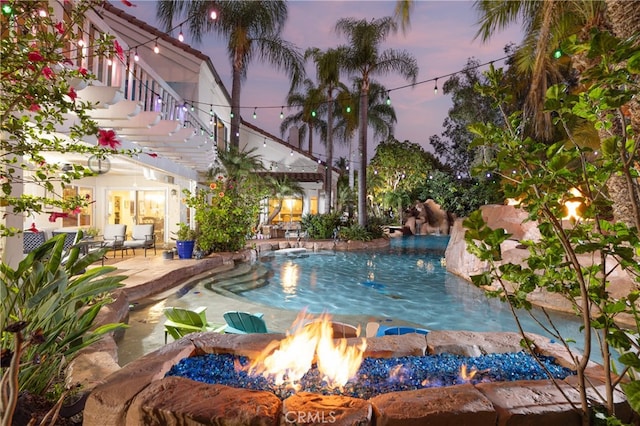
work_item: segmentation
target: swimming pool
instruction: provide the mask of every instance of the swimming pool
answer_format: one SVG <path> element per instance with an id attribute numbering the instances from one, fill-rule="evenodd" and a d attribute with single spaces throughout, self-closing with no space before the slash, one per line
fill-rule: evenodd
<path id="1" fill-rule="evenodd" d="M 378 318 L 398 319 L 415 323 L 428 329 L 484 331 L 519 331 L 508 305 L 496 299 L 487 298 L 484 292 L 463 279 L 447 272 L 442 262 L 449 236 L 412 236 L 392 239 L 390 247 L 385 250 L 354 252 L 309 252 L 294 250 L 282 250 L 263 257 L 259 261 L 269 270 L 266 286 L 237 294 L 248 301 L 293 311 L 307 310 L 312 313 L 328 312 L 334 314 L 367 315 Z M 576 341 L 575 347 L 581 349 L 583 340 L 580 330 L 580 324 L 574 316 L 554 313 L 552 317 L 561 334 Z M 548 333 L 523 310 L 520 317 L 524 330 L 548 336 Z"/>

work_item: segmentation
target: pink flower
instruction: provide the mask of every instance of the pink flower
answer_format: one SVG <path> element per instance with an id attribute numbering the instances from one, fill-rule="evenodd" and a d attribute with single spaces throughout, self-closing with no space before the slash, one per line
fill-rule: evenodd
<path id="1" fill-rule="evenodd" d="M 158 156 L 158 154 L 156 153 L 147 153 L 150 157 L 155 158 L 159 157 Z"/>
<path id="2" fill-rule="evenodd" d="M 70 87 L 69 89 L 68 96 L 73 100 L 71 101 L 75 101 L 77 97 L 77 94 L 74 88 L 72 87 Z"/>
<path id="3" fill-rule="evenodd" d="M 76 214 L 76 215 L 81 213 L 82 210 L 81 207 L 77 207 L 69 212 L 72 214 Z"/>
<path id="4" fill-rule="evenodd" d="M 59 22 L 54 26 L 58 33 L 60 34 L 64 34 L 64 29 L 63 22 Z"/>
<path id="5" fill-rule="evenodd" d="M 54 72 L 53 71 L 50 67 L 46 66 L 45 66 L 42 71 L 42 74 L 46 77 L 44 78 L 50 79 L 54 76 Z"/>
<path id="6" fill-rule="evenodd" d="M 88 70 L 82 67 L 81 67 L 78 69 L 78 73 L 82 75 L 82 76 L 86 76 L 88 72 Z"/>
<path id="7" fill-rule="evenodd" d="M 121 61 L 124 61 L 124 54 L 123 50 L 121 46 L 117 40 L 114 40 L 114 46 L 118 57 L 119 57 Z"/>
<path id="8" fill-rule="evenodd" d="M 33 112 L 37 112 L 41 110 L 41 108 L 38 104 L 34 103 L 33 102 L 30 106 L 29 111 Z"/>
<path id="9" fill-rule="evenodd" d="M 30 53 L 29 51 L 28 57 L 29 61 L 37 62 L 45 60 L 39 51 L 31 51 Z"/>
<path id="10" fill-rule="evenodd" d="M 137 5 L 133 5 L 129 0 L 121 0 L 121 2 L 125 5 L 129 7 L 137 7 Z"/>
<path id="11" fill-rule="evenodd" d="M 116 133 L 112 130 L 99 130 L 98 137 L 98 144 L 101 146 L 108 146 L 112 149 L 116 149 L 121 143 L 116 139 Z"/>

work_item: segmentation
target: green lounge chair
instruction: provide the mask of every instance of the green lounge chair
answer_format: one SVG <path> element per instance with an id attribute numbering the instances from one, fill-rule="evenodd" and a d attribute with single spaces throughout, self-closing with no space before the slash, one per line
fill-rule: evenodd
<path id="1" fill-rule="evenodd" d="M 215 325 L 207 321 L 206 316 L 206 311 L 207 307 L 201 306 L 193 310 L 177 307 L 164 307 L 164 313 L 167 318 L 164 324 L 165 330 L 165 345 L 167 342 L 167 335 L 171 335 L 176 340 L 189 333 L 207 331 L 221 332 L 225 330 L 225 325 Z"/>
<path id="2" fill-rule="evenodd" d="M 227 324 L 224 330 L 225 333 L 239 334 L 256 333 L 268 333 L 265 321 L 262 319 L 263 315 L 262 313 L 255 313 L 253 314 L 245 312 L 233 311 L 225 312 L 223 316 Z"/>

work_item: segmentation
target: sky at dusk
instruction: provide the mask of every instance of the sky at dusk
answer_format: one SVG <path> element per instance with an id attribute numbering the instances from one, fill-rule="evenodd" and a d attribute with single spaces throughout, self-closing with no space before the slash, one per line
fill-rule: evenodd
<path id="1" fill-rule="evenodd" d="M 377 79 L 388 89 L 398 119 L 394 132 L 396 139 L 419 143 L 429 151 L 429 136 L 442 133 L 442 125 L 452 101 L 441 90 L 447 75 L 460 71 L 471 57 L 485 63 L 504 57 L 504 46 L 509 43 L 519 43 L 521 39 L 520 26 L 513 26 L 497 34 L 487 44 L 474 39 L 477 29 L 477 15 L 472 1 L 416 1 L 411 17 L 411 25 L 406 34 L 399 32 L 388 37 L 382 48 L 402 49 L 412 54 L 417 60 L 419 68 L 417 83 L 428 81 L 412 87 L 394 90 L 409 83 L 397 74 Z M 349 42 L 346 38 L 337 36 L 334 29 L 337 20 L 344 17 L 373 19 L 393 15 L 396 1 L 319 1 L 293 0 L 288 2 L 289 17 L 282 36 L 303 51 L 309 47 L 330 48 Z M 284 104 L 289 86 L 288 76 L 269 65 L 255 60 L 249 65 L 247 79 L 241 89 L 241 114 L 245 120 L 275 135 L 280 137 L 280 106 Z M 204 37 L 201 43 L 189 43 L 195 48 L 209 56 L 229 92 L 231 92 L 231 73 L 225 42 L 212 33 Z M 119 1 L 112 0 L 113 5 L 161 29 L 155 19 L 156 1 L 132 0 L 134 7 L 126 7 Z M 369 159 L 374 153 L 376 142 L 369 131 Z M 314 143 L 314 154 L 323 158 L 325 149 L 318 143 Z M 347 156 L 345 148 L 336 147 L 336 157 Z M 314 68 L 308 67 L 309 77 L 315 80 Z M 434 93 L 434 79 L 438 77 L 438 94 Z M 251 118 L 257 106 L 257 119 Z M 497 61 L 496 66 L 502 66 L 504 61 Z M 285 108 L 285 115 L 293 113 Z M 349 83 L 349 78 L 344 75 L 344 81 Z M 175 19 L 176 24 L 183 19 Z"/>

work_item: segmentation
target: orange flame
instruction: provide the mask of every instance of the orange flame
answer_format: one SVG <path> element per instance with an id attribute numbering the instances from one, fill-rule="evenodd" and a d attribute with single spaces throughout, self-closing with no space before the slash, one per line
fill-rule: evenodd
<path id="1" fill-rule="evenodd" d="M 472 380 L 478 372 L 478 370 L 474 367 L 468 372 L 467 373 L 467 368 L 465 364 L 462 364 L 460 371 L 460 376 L 463 381 L 467 382 Z"/>
<path id="2" fill-rule="evenodd" d="M 250 365 L 248 370 L 250 374 L 261 374 L 266 377 L 273 377 L 277 386 L 286 383 L 296 388 L 297 383 L 315 362 L 319 371 L 323 375 L 328 387 L 342 387 L 356 374 L 362 362 L 366 345 L 365 339 L 358 345 L 348 345 L 347 339 L 334 339 L 332 324 L 328 315 L 323 315 L 317 320 L 310 321 L 303 312 L 298 316 L 292 328 L 294 333 L 288 333 L 284 340 L 271 342 Z"/>

